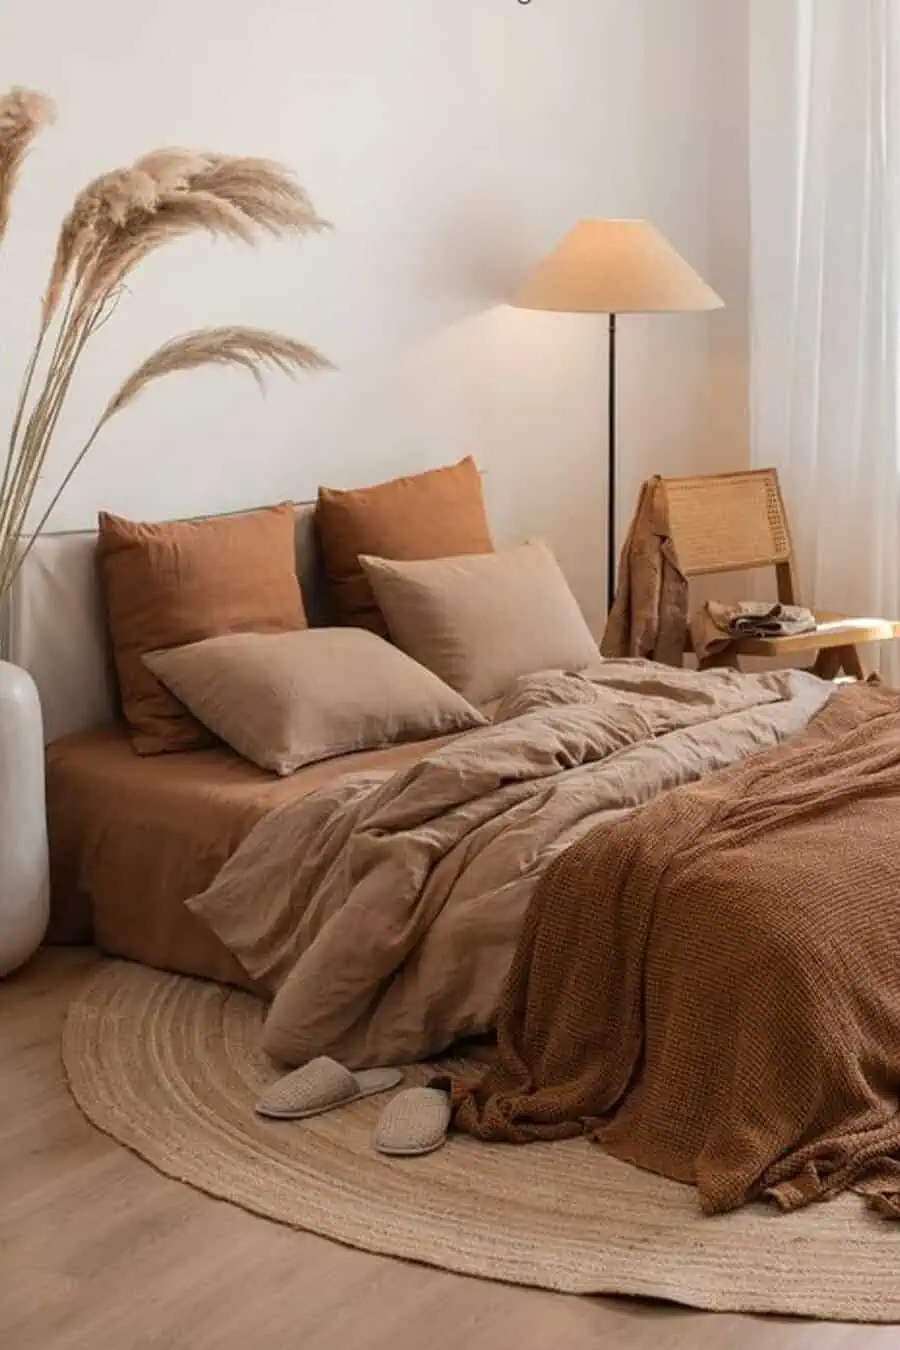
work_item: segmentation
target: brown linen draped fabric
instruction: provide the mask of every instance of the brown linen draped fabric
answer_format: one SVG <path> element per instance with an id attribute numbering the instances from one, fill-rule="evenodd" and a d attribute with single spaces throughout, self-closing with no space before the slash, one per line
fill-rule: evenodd
<path id="1" fill-rule="evenodd" d="M 672 666 L 682 666 L 688 625 L 688 583 L 681 571 L 670 532 L 665 484 L 660 476 L 655 476 L 642 483 L 636 510 L 621 553 L 617 590 L 601 645 L 604 657 L 644 657 Z"/>
<path id="2" fill-rule="evenodd" d="M 501 999 L 497 1059 L 479 1084 L 455 1083 L 455 1127 L 482 1139 L 523 1143 L 590 1133 L 614 1157 L 696 1187 L 705 1213 L 725 1212 L 766 1194 L 786 1210 L 856 1188 L 885 1216 L 900 1218 L 900 853 L 896 821 L 900 790 L 900 694 L 869 685 L 840 690 L 805 731 L 780 748 L 662 796 L 641 810 L 593 830 L 552 863 L 535 893 Z"/>

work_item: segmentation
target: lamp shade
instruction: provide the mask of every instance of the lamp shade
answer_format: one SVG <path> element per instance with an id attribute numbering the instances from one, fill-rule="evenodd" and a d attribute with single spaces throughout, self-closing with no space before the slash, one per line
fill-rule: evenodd
<path id="1" fill-rule="evenodd" d="M 615 314 L 634 313 L 707 311 L 723 307 L 724 302 L 649 222 L 638 220 L 587 220 L 577 224 L 518 291 L 510 303 L 519 308 L 554 311 Z"/>

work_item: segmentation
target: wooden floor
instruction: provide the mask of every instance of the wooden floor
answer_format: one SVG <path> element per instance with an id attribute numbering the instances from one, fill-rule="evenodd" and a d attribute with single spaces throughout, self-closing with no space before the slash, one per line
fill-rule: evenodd
<path id="1" fill-rule="evenodd" d="M 753 1350 L 900 1350 L 900 1328 L 870 1328 L 714 1315 L 623 1300 L 580 1299 L 471 1280 L 364 1254 L 278 1227 L 165 1178 L 87 1124 L 66 1093 L 58 1058 L 59 1027 L 66 1004 L 92 957 L 84 952 L 47 952 L 24 971 L 0 983 L 0 1347 L 4 1350 L 291 1350 L 580 1350 L 602 1346 L 638 1350 L 705 1350 L 708 1346 Z"/>

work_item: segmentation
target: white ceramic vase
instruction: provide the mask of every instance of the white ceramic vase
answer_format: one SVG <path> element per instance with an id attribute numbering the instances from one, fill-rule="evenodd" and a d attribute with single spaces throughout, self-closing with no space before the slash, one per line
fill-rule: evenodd
<path id="1" fill-rule="evenodd" d="M 49 872 L 45 801 L 44 744 L 41 705 L 36 685 L 26 670 L 0 659 L 0 976 L 6 975 L 24 963 L 40 945 L 49 920 Z"/>

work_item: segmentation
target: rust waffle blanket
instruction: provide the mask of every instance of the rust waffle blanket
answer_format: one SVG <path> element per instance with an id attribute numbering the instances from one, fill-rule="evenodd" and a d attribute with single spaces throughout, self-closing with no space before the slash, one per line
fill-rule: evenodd
<path id="1" fill-rule="evenodd" d="M 900 694 L 862 685 L 839 692 L 800 735 L 781 748 L 663 796 L 630 816 L 593 830 L 553 862 L 535 893 L 500 1004 L 498 1058 L 476 1088 L 456 1084 L 455 1127 L 483 1139 L 525 1142 L 589 1133 L 619 1159 L 698 1187 L 703 1211 L 723 1213 L 765 1193 L 787 1210 L 853 1188 L 865 1192 L 884 1215 L 900 1216 Z"/>

